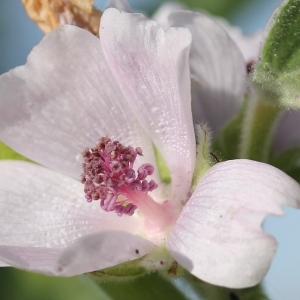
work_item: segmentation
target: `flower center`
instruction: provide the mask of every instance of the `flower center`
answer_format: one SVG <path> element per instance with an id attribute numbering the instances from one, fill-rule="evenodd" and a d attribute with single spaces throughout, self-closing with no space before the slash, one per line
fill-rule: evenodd
<path id="1" fill-rule="evenodd" d="M 84 159 L 83 168 L 84 172 L 81 177 L 81 180 L 84 185 L 85 196 L 88 202 L 95 200 L 100 200 L 100 207 L 107 212 L 114 211 L 120 216 L 124 214 L 129 215 L 133 215 L 138 206 L 143 214 L 147 211 L 153 211 L 158 204 L 147 193 L 158 187 L 154 180 L 147 180 L 148 175 L 152 175 L 154 171 L 154 167 L 150 164 L 143 164 L 135 171 L 133 168 L 137 155 L 142 156 L 142 148 L 134 148 L 130 146 L 126 147 L 117 141 L 113 141 L 107 137 L 101 137 L 96 147 L 90 148 L 86 148 L 82 153 Z"/>

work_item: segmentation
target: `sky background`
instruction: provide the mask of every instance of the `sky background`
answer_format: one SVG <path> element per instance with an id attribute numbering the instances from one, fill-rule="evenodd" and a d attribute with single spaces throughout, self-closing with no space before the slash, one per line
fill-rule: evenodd
<path id="1" fill-rule="evenodd" d="M 286 215 L 280 218 L 276 217 L 268 217 L 265 222 L 264 227 L 267 232 L 275 236 L 279 243 L 278 251 L 267 276 L 264 281 L 264 285 L 271 300 L 300 300 L 300 235 L 300 212 L 290 208 L 285 210 Z M 28 274 L 24 272 L 7 269 L 1 269 L 0 274 L 0 299 L 50 299 L 54 300 L 65 299 L 99 299 L 94 292 L 77 279 L 65 279 L 49 278 L 44 276 Z M 19 0 L 0 0 L 0 74 L 5 72 L 14 67 L 25 63 L 28 54 L 34 45 L 38 43 L 44 35 L 33 22 L 29 20 Z M 243 32 L 249 34 L 263 28 L 275 7 L 279 4 L 280 0 L 251 0 L 249 1 L 235 1 L 235 5 L 231 11 L 225 13 L 231 23 L 242 28 Z M 129 3 L 136 10 L 152 13 L 161 1 L 157 0 L 133 0 Z M 105 2 L 99 0 L 94 2 L 98 8 L 103 9 Z"/>

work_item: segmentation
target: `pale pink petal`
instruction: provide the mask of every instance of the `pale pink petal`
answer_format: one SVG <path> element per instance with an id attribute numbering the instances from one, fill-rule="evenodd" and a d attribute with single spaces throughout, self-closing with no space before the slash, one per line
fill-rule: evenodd
<path id="1" fill-rule="evenodd" d="M 113 266 L 125 262 L 139 258 L 150 252 L 154 245 L 149 241 L 139 236 L 123 232 L 108 231 L 108 232 L 97 233 L 82 237 L 77 240 L 65 250 L 59 249 L 37 247 L 15 246 L 0 246 L 0 259 L 15 267 L 32 271 L 43 273 L 50 275 L 71 276 L 86 273 Z"/>
<path id="2" fill-rule="evenodd" d="M 218 131 L 239 109 L 244 96 L 246 85 L 246 64 L 240 51 L 224 29 L 213 19 L 200 13 L 185 11 L 179 11 L 171 14 L 169 18 L 171 26 L 181 26 L 190 29 L 193 37 L 190 58 L 190 65 L 192 77 L 192 106 L 194 121 L 198 123 L 206 122 L 213 130 L 215 136 Z"/>
<path id="3" fill-rule="evenodd" d="M 186 6 L 181 3 L 177 2 L 165 2 L 167 3 L 163 3 L 154 14 L 153 13 L 152 19 L 159 24 L 164 28 L 166 28 L 170 27 L 169 21 L 168 18 L 171 13 L 179 10 L 183 10 L 186 9 Z"/>
<path id="4" fill-rule="evenodd" d="M 0 267 L 9 267 L 10 265 L 1 261 L 0 262 Z"/>
<path id="5" fill-rule="evenodd" d="M 100 40 L 85 30 L 72 26 L 65 26 L 48 34 L 32 51 L 25 66 L 19 67 L 5 74 L 0 77 L 0 139 L 19 152 L 35 161 L 74 177 L 79 177 L 82 171 L 81 162 L 81 151 L 87 147 L 95 146 L 101 136 L 107 135 L 124 143 L 135 147 L 142 146 L 145 161 L 155 163 L 151 144 L 126 104 L 123 96 L 105 61 L 101 48 Z M 132 68 L 129 72 L 135 72 Z"/>
<path id="6" fill-rule="evenodd" d="M 66 247 L 79 237 L 92 233 L 109 230 L 120 230 L 132 232 L 137 232 L 141 225 L 141 219 L 134 217 L 119 217 L 114 213 L 108 213 L 103 211 L 100 207 L 99 202 L 87 203 L 84 195 L 83 186 L 80 182 L 76 180 L 34 164 L 18 161 L 0 161 L 0 210 L 2 213 L 0 221 L 0 244 L 14 246 L 26 246 L 60 248 Z"/>
<path id="7" fill-rule="evenodd" d="M 259 31 L 251 35 L 244 35 L 240 28 L 232 26 L 232 25 L 228 23 L 225 19 L 217 18 L 218 23 L 224 28 L 232 39 L 237 45 L 243 55 L 244 58 L 247 63 L 249 62 L 258 60 L 259 56 L 260 49 L 262 42 L 263 36 L 263 32 Z"/>
<path id="8" fill-rule="evenodd" d="M 107 4 L 106 5 L 106 9 L 109 8 L 115 8 L 122 11 L 129 12 L 129 13 L 133 12 L 131 8 L 126 0 L 109 0 Z"/>
<path id="9" fill-rule="evenodd" d="M 55 268 L 56 275 L 71 276 L 110 267 L 125 262 L 139 258 L 150 252 L 154 246 L 153 243 L 139 236 L 121 232 L 104 232 L 84 237 L 80 239 L 73 245 L 64 251 L 60 256 Z"/>
<path id="10" fill-rule="evenodd" d="M 103 50 L 110 69 L 119 83 L 127 102 L 128 106 L 132 109 L 142 128 L 158 149 L 166 162 L 172 175 L 172 187 L 170 197 L 175 200 L 185 198 L 191 183 L 192 174 L 195 158 L 195 139 L 191 115 L 190 90 L 190 75 L 188 65 L 188 56 L 191 39 L 188 30 L 181 28 L 170 28 L 165 31 L 156 23 L 146 19 L 142 14 L 129 14 L 111 8 L 106 10 L 106 14 L 102 16 L 100 33 Z"/>
<path id="11" fill-rule="evenodd" d="M 33 271 L 50 275 L 54 275 L 54 266 L 59 256 L 61 249 L 56 249 L 36 247 L 31 247 L 9 246 L 0 246 L 0 258 L 10 264 L 9 265 L 17 268 L 22 269 Z"/>
<path id="12" fill-rule="evenodd" d="M 274 137 L 274 150 L 276 155 L 290 148 L 295 147 L 300 147 L 300 133 L 299 129 L 300 123 L 300 112 L 296 110 L 286 110 L 281 116 L 277 125 Z"/>
<path id="13" fill-rule="evenodd" d="M 269 165 L 249 160 L 235 160 L 220 163 L 211 168 L 200 181 L 195 191 L 183 210 L 168 240 L 167 247 L 175 259 L 193 274 L 203 280 L 214 284 L 234 288 L 241 288 L 255 285 L 265 276 L 276 250 L 277 244 L 275 239 L 262 231 L 261 224 L 267 214 L 283 215 L 282 204 L 300 208 L 300 187 L 296 182 L 281 171 Z"/>
<path id="14" fill-rule="evenodd" d="M 259 31 L 251 35 L 244 35 L 241 29 L 237 27 L 231 25 L 227 20 L 223 18 L 210 16 L 212 18 L 220 24 L 227 32 L 234 42 L 235 42 L 242 53 L 244 58 L 246 62 L 250 62 L 258 59 L 263 37 L 263 31 Z M 158 23 L 164 28 L 167 28 L 171 25 L 168 19 L 171 13 L 181 10 L 186 10 L 187 8 L 186 6 L 178 2 L 167 2 L 162 4 L 152 17 L 152 19 Z M 209 16 L 207 12 L 203 12 L 205 15 Z M 202 12 L 199 10 L 200 14 Z"/>

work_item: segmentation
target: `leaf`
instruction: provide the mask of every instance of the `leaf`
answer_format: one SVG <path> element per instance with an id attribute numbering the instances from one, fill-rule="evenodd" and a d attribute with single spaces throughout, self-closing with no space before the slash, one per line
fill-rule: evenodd
<path id="1" fill-rule="evenodd" d="M 281 6 L 274 12 L 269 23 L 270 29 L 264 43 L 261 54 L 261 60 L 257 63 L 253 77 L 253 82 L 260 90 L 267 100 L 271 101 L 289 108 L 300 108 L 300 86 L 299 82 L 300 76 L 300 1 L 296 0 L 289 0 L 283 2 Z"/>

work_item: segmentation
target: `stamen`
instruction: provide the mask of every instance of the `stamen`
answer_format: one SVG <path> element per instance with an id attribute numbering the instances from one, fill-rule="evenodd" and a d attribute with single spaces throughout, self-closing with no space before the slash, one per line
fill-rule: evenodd
<path id="1" fill-rule="evenodd" d="M 154 171 L 154 167 L 150 164 L 145 164 L 141 165 L 138 169 L 138 179 L 141 180 L 145 179 L 148 175 L 152 175 Z"/>
<path id="2" fill-rule="evenodd" d="M 96 147 L 90 148 L 86 148 L 82 153 L 84 159 L 83 168 L 83 173 L 81 179 L 84 186 L 85 197 L 88 203 L 96 200 L 100 200 L 100 207 L 107 212 L 114 211 L 120 216 L 124 214 L 129 215 L 133 215 L 138 206 L 137 202 L 147 198 L 146 195 L 149 192 L 154 190 L 158 186 L 152 178 L 149 182 L 146 178 L 154 173 L 154 167 L 150 164 L 143 164 L 137 169 L 137 173 L 133 168 L 137 155 L 142 156 L 142 148 L 134 148 L 130 146 L 126 147 L 117 141 L 113 141 L 106 136 L 100 139 Z M 142 193 L 140 196 L 136 193 Z"/>

